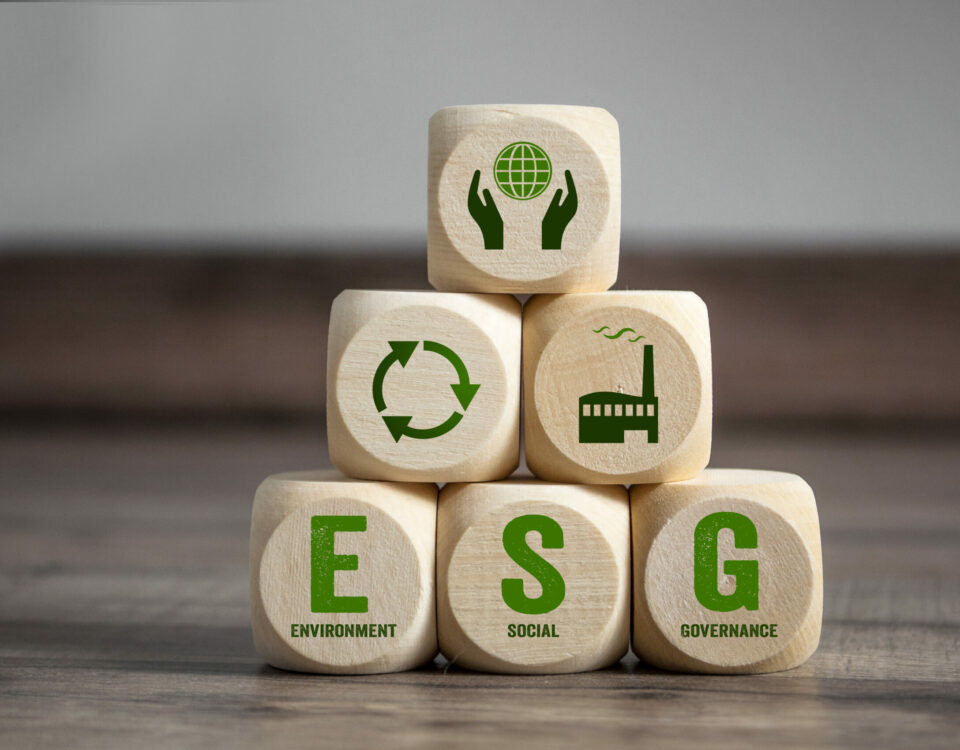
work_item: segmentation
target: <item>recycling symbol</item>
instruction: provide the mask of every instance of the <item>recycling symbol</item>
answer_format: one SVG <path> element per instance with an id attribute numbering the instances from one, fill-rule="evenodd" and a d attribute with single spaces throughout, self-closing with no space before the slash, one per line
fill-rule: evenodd
<path id="1" fill-rule="evenodd" d="M 428 428 L 410 427 L 413 416 L 381 416 L 396 443 L 404 436 L 411 438 L 424 440 L 442 436 L 456 427 L 463 418 L 463 413 L 455 410 L 446 420 L 439 424 Z M 481 384 L 471 383 L 467 369 L 460 357 L 450 348 L 440 343 L 424 340 L 423 345 L 424 351 L 436 353 L 448 360 L 455 370 L 459 381 L 450 385 L 464 412 L 469 407 Z M 416 341 L 389 341 L 391 351 L 380 363 L 374 375 L 372 387 L 373 398 L 378 412 L 383 412 L 387 407 L 383 394 L 383 383 L 389 369 L 396 361 L 404 368 L 420 342 Z"/>

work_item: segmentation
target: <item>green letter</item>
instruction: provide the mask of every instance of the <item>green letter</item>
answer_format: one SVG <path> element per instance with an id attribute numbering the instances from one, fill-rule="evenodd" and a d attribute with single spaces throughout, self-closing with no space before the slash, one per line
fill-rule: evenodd
<path id="1" fill-rule="evenodd" d="M 365 613 L 369 610 L 367 598 L 363 596 L 339 597 L 334 594 L 334 575 L 336 570 L 358 570 L 358 557 L 354 555 L 338 555 L 334 553 L 334 532 L 366 532 L 366 516 L 314 516 L 311 520 L 311 611 L 317 613 Z"/>
<path id="2" fill-rule="evenodd" d="M 730 512 L 717 512 L 704 517 L 697 525 L 694 535 L 694 585 L 697 599 L 707 609 L 720 612 L 729 612 L 743 607 L 749 610 L 757 610 L 759 606 L 758 580 L 759 566 L 757 560 L 728 560 L 724 562 L 723 572 L 736 578 L 735 592 L 728 595 L 720 594 L 718 587 L 718 564 L 717 541 L 720 530 L 726 528 L 733 531 L 735 547 L 739 549 L 755 549 L 757 545 L 757 530 L 751 520 L 742 514 Z"/>
<path id="3" fill-rule="evenodd" d="M 503 546 L 510 558 L 539 581 L 542 588 L 542 595 L 534 600 L 524 595 L 522 579 L 503 579 L 501 585 L 503 601 L 514 611 L 529 615 L 549 613 L 561 604 L 565 595 L 565 582 L 557 570 L 528 546 L 526 542 L 526 533 L 532 530 L 540 532 L 544 549 L 563 549 L 563 530 L 556 521 L 546 516 L 530 514 L 518 517 L 508 523 L 503 532 Z"/>

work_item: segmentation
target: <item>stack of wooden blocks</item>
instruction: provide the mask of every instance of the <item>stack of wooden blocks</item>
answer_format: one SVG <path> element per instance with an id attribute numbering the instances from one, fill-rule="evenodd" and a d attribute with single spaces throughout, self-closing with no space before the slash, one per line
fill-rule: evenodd
<path id="1" fill-rule="evenodd" d="M 563 673 L 604 668 L 624 657 L 630 642 L 643 662 L 668 670 L 713 673 L 754 673 L 792 668 L 806 660 L 818 645 L 822 615 L 822 573 L 818 517 L 812 489 L 797 475 L 767 471 L 708 468 L 712 429 L 711 349 L 706 305 L 688 291 L 606 291 L 617 279 L 620 226 L 619 126 L 609 112 L 584 106 L 454 106 L 435 113 L 429 125 L 428 263 L 433 292 L 345 291 L 333 302 L 328 351 L 328 437 L 333 470 L 284 474 L 266 478 L 255 495 L 251 534 L 252 623 L 256 647 L 268 662 L 283 669 L 324 673 L 372 673 L 412 669 L 442 654 L 456 665 L 492 673 Z M 521 389 L 526 464 L 536 477 L 510 477 L 520 463 Z M 514 293 L 533 295 L 521 306 Z"/>

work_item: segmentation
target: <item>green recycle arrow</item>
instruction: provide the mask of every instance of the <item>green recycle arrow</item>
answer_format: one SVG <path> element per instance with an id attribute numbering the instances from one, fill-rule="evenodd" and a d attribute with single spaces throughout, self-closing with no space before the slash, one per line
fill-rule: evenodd
<path id="1" fill-rule="evenodd" d="M 396 442 L 405 435 L 415 439 L 428 439 L 440 436 L 452 430 L 464 418 L 462 413 L 455 411 L 443 423 L 430 428 L 415 428 L 408 426 L 413 416 L 381 416 Z M 452 364 L 460 381 L 450 386 L 464 411 L 469 407 L 481 384 L 470 383 L 468 371 L 461 359 L 453 350 L 442 344 L 431 341 L 423 341 L 424 350 L 440 354 Z M 387 372 L 394 362 L 399 362 L 401 367 L 405 367 L 419 342 L 415 341 L 389 341 L 391 352 L 380 362 L 373 378 L 372 391 L 375 404 L 379 413 L 387 409 L 383 394 L 383 383 Z"/>
<path id="2" fill-rule="evenodd" d="M 404 436 L 417 439 L 428 439 L 441 436 L 454 428 L 463 419 L 463 414 L 455 411 L 440 425 L 425 429 L 408 427 L 412 417 L 408 416 L 386 416 L 382 417 L 395 441 L 399 442 L 400 438 Z"/>

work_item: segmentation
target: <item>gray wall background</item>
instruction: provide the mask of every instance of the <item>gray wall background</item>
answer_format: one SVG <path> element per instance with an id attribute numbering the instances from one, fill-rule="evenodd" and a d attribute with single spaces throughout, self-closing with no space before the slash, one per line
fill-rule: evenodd
<path id="1" fill-rule="evenodd" d="M 422 242 L 425 236 L 427 119 L 440 106 L 459 103 L 535 102 L 606 106 L 620 121 L 623 163 L 623 219 L 625 239 L 687 242 L 784 241 L 795 244 L 950 241 L 960 240 L 960 2 L 857 1 L 753 2 L 504 2 L 145 5 L 91 4 L 0 6 L 0 249 L 110 236 L 189 243 L 212 239 L 311 245 Z"/>

